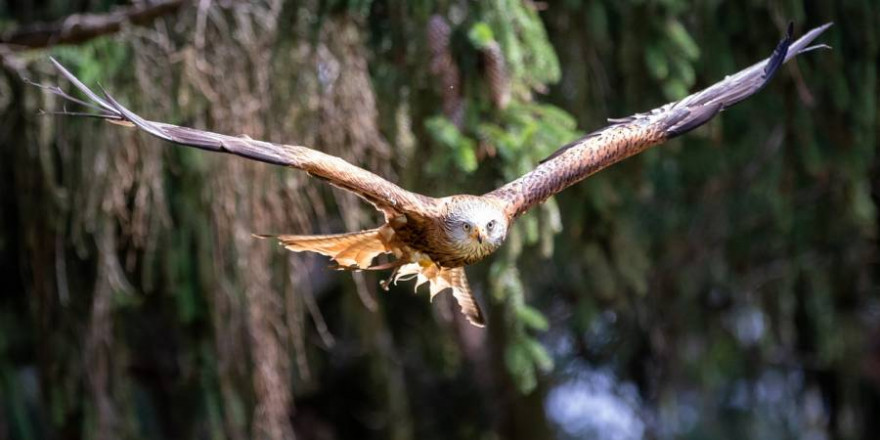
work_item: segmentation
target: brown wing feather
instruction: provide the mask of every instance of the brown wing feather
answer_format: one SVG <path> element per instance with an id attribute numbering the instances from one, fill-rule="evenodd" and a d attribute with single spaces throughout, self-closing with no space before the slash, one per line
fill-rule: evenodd
<path id="1" fill-rule="evenodd" d="M 351 233 L 327 235 L 254 235 L 260 238 L 273 238 L 278 240 L 280 244 L 289 250 L 296 252 L 308 251 L 317 253 L 331 257 L 342 269 L 365 269 L 369 268 L 374 258 L 380 255 L 392 252 L 390 248 L 385 241 L 381 228 Z"/>
<path id="2" fill-rule="evenodd" d="M 782 64 L 797 55 L 826 45 L 807 46 L 832 24 L 830 23 L 810 31 L 795 42 L 791 42 L 792 26 L 770 57 L 723 80 L 710 87 L 676 102 L 670 103 L 646 113 L 638 114 L 622 119 L 612 120 L 613 124 L 561 148 L 532 171 L 486 195 L 500 200 L 506 204 L 506 212 L 512 218 L 517 217 L 544 200 L 606 167 L 704 124 L 720 112 L 757 92 L 767 83 Z"/>
<path id="3" fill-rule="evenodd" d="M 104 91 L 103 98 L 94 93 L 59 63 L 52 59 L 56 68 L 84 94 L 92 101 L 87 102 L 71 97 L 56 87 L 43 86 L 48 90 L 70 101 L 98 111 L 98 113 L 81 113 L 61 112 L 60 114 L 96 117 L 133 126 L 152 135 L 173 143 L 218 152 L 228 153 L 263 162 L 301 169 L 336 186 L 355 193 L 373 204 L 379 209 L 390 215 L 394 213 L 423 212 L 435 204 L 434 199 L 407 191 L 373 173 L 351 164 L 340 158 L 301 146 L 278 144 L 241 137 L 230 136 L 197 129 L 146 120 L 124 107 Z"/>

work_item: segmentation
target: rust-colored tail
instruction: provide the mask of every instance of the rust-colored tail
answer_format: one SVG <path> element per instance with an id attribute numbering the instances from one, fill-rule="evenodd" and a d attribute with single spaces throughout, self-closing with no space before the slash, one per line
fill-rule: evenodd
<path id="1" fill-rule="evenodd" d="M 275 238 L 286 248 L 295 252 L 309 251 L 328 256 L 338 264 L 340 269 L 349 269 L 353 270 L 369 268 L 374 258 L 382 254 L 391 253 L 382 234 L 382 227 L 358 232 L 328 235 L 265 235 L 253 234 L 258 238 Z"/>

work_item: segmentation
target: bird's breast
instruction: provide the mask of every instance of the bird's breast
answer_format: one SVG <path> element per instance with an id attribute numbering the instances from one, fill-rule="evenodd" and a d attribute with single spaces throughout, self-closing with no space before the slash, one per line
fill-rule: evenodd
<path id="1" fill-rule="evenodd" d="M 409 249 L 410 259 L 415 258 L 422 260 L 422 254 L 438 265 L 445 268 L 455 268 L 470 265 L 482 260 L 492 253 L 492 249 L 482 246 L 462 246 L 451 240 L 445 228 L 436 222 L 428 221 L 409 221 L 399 221 L 391 223 L 395 233 L 395 238 L 402 246 Z"/>

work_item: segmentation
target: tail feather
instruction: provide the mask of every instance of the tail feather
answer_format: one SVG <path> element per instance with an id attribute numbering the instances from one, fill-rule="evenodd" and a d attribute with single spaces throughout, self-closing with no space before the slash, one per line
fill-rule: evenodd
<path id="1" fill-rule="evenodd" d="M 327 235 L 254 235 L 260 238 L 273 238 L 278 240 L 280 244 L 289 250 L 296 252 L 315 252 L 329 257 L 333 260 L 343 269 L 366 269 L 370 267 L 374 258 L 380 255 L 391 252 L 381 232 L 381 228 L 350 233 Z"/>
<path id="2" fill-rule="evenodd" d="M 478 327 L 484 327 L 486 323 L 485 317 L 469 286 L 464 268 L 441 268 L 433 264 L 427 265 L 416 263 L 402 265 L 395 273 L 392 279 L 395 284 L 399 281 L 405 281 L 415 278 L 415 290 L 428 283 L 431 301 L 438 294 L 448 289 L 451 291 L 460 308 L 462 313 L 471 324 Z"/>

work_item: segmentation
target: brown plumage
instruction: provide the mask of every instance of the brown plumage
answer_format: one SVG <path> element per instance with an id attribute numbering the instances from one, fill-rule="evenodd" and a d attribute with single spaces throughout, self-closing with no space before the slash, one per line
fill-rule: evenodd
<path id="1" fill-rule="evenodd" d="M 609 120 L 613 124 L 563 147 L 527 174 L 483 196 L 463 195 L 434 198 L 410 192 L 372 173 L 336 157 L 301 146 L 283 145 L 146 120 L 125 108 L 104 91 L 103 97 L 95 94 L 53 59 L 59 71 L 91 100 L 87 102 L 70 96 L 57 87 L 40 86 L 66 99 L 96 111 L 92 113 L 60 112 L 69 115 L 87 115 L 134 127 L 172 143 L 213 151 L 229 153 L 259 161 L 296 168 L 358 195 L 372 204 L 385 215 L 385 224 L 375 229 L 338 235 L 282 235 L 273 237 L 289 250 L 314 252 L 331 257 L 339 269 L 356 270 L 392 269 L 391 283 L 416 279 L 416 288 L 428 283 L 432 298 L 443 290 L 451 290 L 463 313 L 473 325 L 484 326 L 485 319 L 469 287 L 463 267 L 484 259 L 502 244 L 512 222 L 535 205 L 604 168 L 704 124 L 720 112 L 760 90 L 784 62 L 800 54 L 825 45 L 807 46 L 831 25 L 827 24 L 809 32 L 792 43 L 792 27 L 770 57 L 682 100 L 625 119 Z M 373 266 L 374 259 L 381 255 L 394 256 L 393 262 Z"/>
<path id="2" fill-rule="evenodd" d="M 327 235 L 268 235 L 254 234 L 259 238 L 274 238 L 287 249 L 296 252 L 309 251 L 321 254 L 332 258 L 341 269 L 353 268 L 357 269 L 369 267 L 375 258 L 390 251 L 390 246 L 386 242 L 383 227 L 370 230 L 350 233 Z"/>

